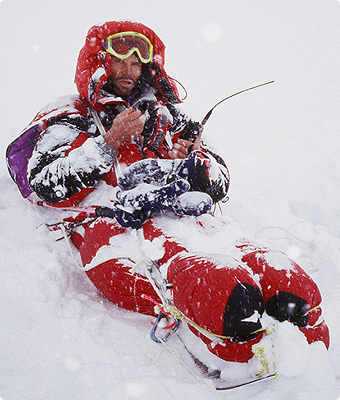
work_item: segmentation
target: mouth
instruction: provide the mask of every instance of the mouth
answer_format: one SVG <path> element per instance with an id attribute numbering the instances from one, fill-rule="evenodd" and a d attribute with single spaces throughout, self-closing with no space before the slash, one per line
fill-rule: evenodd
<path id="1" fill-rule="evenodd" d="M 117 83 L 122 87 L 126 89 L 127 89 L 131 88 L 135 86 L 135 83 L 133 79 L 123 78 L 121 79 L 119 79 Z"/>
<path id="2" fill-rule="evenodd" d="M 122 78 L 113 79 L 111 83 L 113 91 L 116 95 L 121 96 L 125 96 L 130 95 L 137 85 L 137 83 L 134 79 L 127 77 L 120 77 Z"/>

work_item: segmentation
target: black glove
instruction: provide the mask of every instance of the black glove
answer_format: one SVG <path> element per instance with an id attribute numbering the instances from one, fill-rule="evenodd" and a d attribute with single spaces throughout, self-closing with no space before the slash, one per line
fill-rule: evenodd
<path id="1" fill-rule="evenodd" d="M 180 138 L 186 140 L 192 141 L 193 142 L 198 138 L 202 130 L 203 126 L 198 122 L 193 121 L 189 120 L 185 127 L 182 131 L 179 137 Z"/>

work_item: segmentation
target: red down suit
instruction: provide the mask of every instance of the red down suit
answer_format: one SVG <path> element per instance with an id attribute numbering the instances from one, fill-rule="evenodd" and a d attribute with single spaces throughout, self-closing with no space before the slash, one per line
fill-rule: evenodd
<path id="1" fill-rule="evenodd" d="M 61 99 L 41 111 L 26 130 L 33 129 L 36 141 L 22 180 L 29 187 L 24 196 L 59 207 L 71 206 L 88 199 L 88 193 L 99 189 L 101 180 L 113 187 L 117 186 L 115 158 L 122 168 L 146 158 L 167 159 L 170 148 L 180 137 L 189 138 L 198 133 L 199 125 L 187 117 L 177 106 L 179 101 L 176 87 L 164 70 L 164 44 L 152 30 L 139 23 L 120 21 L 97 25 L 89 30 L 85 44 L 79 55 L 75 80 L 79 95 Z M 328 328 L 321 315 L 321 296 L 316 284 L 301 268 L 284 254 L 246 244 L 235 244 L 241 256 L 237 259 L 219 254 L 191 253 L 180 241 L 169 235 L 157 218 L 150 217 L 138 231 L 140 239 L 151 242 L 160 239 L 163 249 L 162 255 L 154 260 L 165 273 L 168 283 L 172 285 L 173 304 L 188 318 L 204 330 L 223 337 L 222 343 L 216 344 L 193 326 L 189 328 L 203 340 L 212 353 L 228 361 L 247 362 L 253 355 L 252 346 L 261 340 L 263 333 L 260 317 L 265 313 L 280 321 L 288 320 L 304 333 L 309 343 L 320 341 L 329 346 Z M 131 240 L 136 240 L 135 230 L 121 226 L 114 219 L 99 217 L 93 222 L 73 232 L 72 239 L 79 250 L 87 276 L 106 298 L 124 308 L 146 314 L 154 315 L 154 305 L 141 297 L 142 293 L 159 300 L 150 282 L 136 267 L 139 255 L 132 252 Z M 137 31 L 148 37 L 154 46 L 153 61 L 143 67 L 143 75 L 133 96 L 124 100 L 106 91 L 105 84 L 110 73 L 111 56 L 103 50 L 103 43 L 107 36 L 122 31 Z M 96 111 L 105 130 L 109 129 L 115 116 L 130 106 L 141 107 L 145 110 L 146 124 L 139 140 L 124 143 L 117 153 L 107 145 L 96 124 L 91 109 Z M 215 170 L 216 190 L 209 193 L 215 204 L 224 197 L 229 185 L 229 174 L 223 159 L 203 144 L 200 151 L 208 156 Z M 193 217 L 201 224 L 200 218 Z"/>
<path id="2" fill-rule="evenodd" d="M 265 248 L 257 248 L 248 243 L 235 244 L 241 255 L 241 260 L 219 254 L 191 253 L 176 239 L 166 234 L 163 223 L 154 218 L 148 220 L 141 229 L 143 239 L 152 242 L 161 237 L 165 254 L 156 261 L 160 268 L 166 267 L 168 283 L 172 285 L 172 296 L 174 305 L 188 318 L 204 330 L 226 338 L 219 345 L 193 326 L 189 328 L 204 341 L 211 352 L 221 358 L 228 361 L 246 362 L 253 357 L 252 346 L 261 340 L 263 334 L 261 318 L 264 312 L 280 321 L 289 321 L 304 333 L 308 342 L 322 341 L 328 349 L 329 343 L 329 334 L 327 326 L 321 315 L 321 295 L 315 282 L 294 262 L 283 253 Z M 86 273 L 90 279 L 106 298 L 124 308 L 147 314 L 154 315 L 154 304 L 141 297 L 142 293 L 158 300 L 157 294 L 145 276 L 133 270 L 136 266 L 136 260 L 121 252 L 121 240 L 126 241 L 128 249 L 131 238 L 130 231 L 111 221 L 101 219 L 87 227 L 80 233 L 74 233 L 74 241 L 79 249 L 84 266 L 88 269 Z M 117 250 L 117 257 L 102 257 L 101 250 L 111 246 Z M 201 228 L 204 223 L 197 217 L 197 223 Z"/>

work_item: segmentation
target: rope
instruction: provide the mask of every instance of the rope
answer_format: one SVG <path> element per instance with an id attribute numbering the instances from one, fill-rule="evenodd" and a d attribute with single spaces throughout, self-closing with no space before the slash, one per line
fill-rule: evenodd
<path id="1" fill-rule="evenodd" d="M 164 315 L 168 315 L 174 318 L 182 321 L 187 323 L 188 325 L 192 326 L 205 336 L 211 340 L 217 342 L 215 341 L 221 342 L 224 340 L 230 340 L 234 338 L 231 336 L 227 336 L 221 335 L 211 332 L 197 324 L 186 316 L 175 306 L 171 304 L 162 304 L 158 302 L 149 296 L 142 294 L 142 298 L 150 301 L 155 304 L 155 313 L 158 314 L 162 312 Z M 267 330 L 264 328 L 260 328 L 262 329 L 257 330 L 251 333 L 259 333 Z"/>
<path id="2" fill-rule="evenodd" d="M 308 310 L 307 313 L 310 313 L 316 310 L 322 306 L 318 305 Z"/>
<path id="3" fill-rule="evenodd" d="M 259 358 L 260 362 L 262 365 L 262 369 L 259 370 L 256 374 L 256 376 L 259 376 L 265 373 L 268 375 L 270 374 L 270 365 L 268 361 L 265 353 L 264 346 L 263 346 L 257 345 L 259 346 L 253 346 L 253 351 L 255 356 Z M 277 364 L 273 363 L 274 368 L 274 372 L 273 377 L 270 379 L 273 380 L 277 379 L 279 375 L 277 371 L 276 365 Z"/>
<path id="4" fill-rule="evenodd" d="M 268 375 L 270 371 L 269 367 L 269 363 L 265 355 L 264 348 L 263 346 L 254 346 L 253 351 L 255 356 L 259 358 L 261 363 L 263 367 L 260 371 L 256 373 L 256 376 L 258 376 L 265 372 L 266 372 Z"/>
<path id="5" fill-rule="evenodd" d="M 268 376 L 270 373 L 270 363 L 267 359 L 266 355 L 265 348 L 264 346 L 259 344 L 255 344 L 252 348 L 254 355 L 259 358 L 262 365 L 262 369 L 261 369 L 256 373 L 256 377 L 264 373 L 265 371 Z M 271 380 L 275 380 L 279 375 L 275 361 L 271 361 L 274 369 L 274 373 L 272 377 L 271 376 Z M 267 337 L 268 336 L 272 335 L 275 330 L 275 326 L 276 325 L 272 324 L 271 325 L 272 330 L 268 325 L 265 329 Z M 275 360 L 274 347 L 273 342 L 271 338 L 271 352 Z"/>
<path id="6" fill-rule="evenodd" d="M 155 304 L 155 312 L 158 317 L 150 335 L 155 342 L 165 345 L 166 341 L 172 332 L 169 332 L 164 339 L 157 338 L 155 334 L 157 325 L 162 317 L 166 315 L 172 316 L 176 321 L 180 320 L 192 326 L 209 339 L 218 343 L 224 340 L 230 340 L 234 337 L 219 335 L 211 332 L 207 330 L 195 323 L 183 314 L 178 308 L 173 305 L 167 304 L 161 304 L 149 296 L 143 294 L 141 297 Z M 270 363 L 266 356 L 264 346 L 260 345 L 253 345 L 253 354 L 260 360 L 262 367 L 256 374 L 257 377 L 265 373 L 268 375 L 271 373 L 270 368 Z M 275 380 L 279 376 L 275 362 L 273 362 L 274 373 L 270 380 Z M 268 328 L 262 328 L 252 333 L 259 333 L 265 331 L 267 335 L 271 335 L 272 331 Z M 273 351 L 273 344 L 272 346 L 272 353 Z"/>

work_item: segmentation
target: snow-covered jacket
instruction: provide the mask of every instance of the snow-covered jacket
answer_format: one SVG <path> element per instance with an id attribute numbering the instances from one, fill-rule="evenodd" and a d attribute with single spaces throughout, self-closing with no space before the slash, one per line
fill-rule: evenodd
<path id="1" fill-rule="evenodd" d="M 75 81 L 79 94 L 61 98 L 41 110 L 19 138 L 8 147 L 7 160 L 11 175 L 17 183 L 24 197 L 31 197 L 36 195 L 46 203 L 57 205 L 73 205 L 83 199 L 95 186 L 102 179 L 113 186 L 117 184 L 114 165 L 116 158 L 120 164 L 127 165 L 145 158 L 169 158 L 168 153 L 178 138 L 193 139 L 199 135 L 200 124 L 189 119 L 176 105 L 180 102 L 175 84 L 164 70 L 164 44 L 151 29 L 139 23 L 128 21 L 114 21 L 92 27 L 88 32 L 84 46 L 80 51 L 76 70 Z M 143 34 L 149 38 L 153 45 L 154 55 L 151 62 L 143 66 L 143 73 L 136 90 L 128 99 L 120 98 L 105 90 L 105 84 L 110 74 L 111 57 L 102 47 L 107 36 L 123 31 L 135 31 Z M 110 129 L 114 117 L 130 106 L 142 110 L 146 117 L 145 127 L 139 138 L 122 144 L 117 154 L 105 141 L 101 131 Z M 221 179 L 227 178 L 226 166 L 221 158 L 216 156 L 221 168 Z"/>

